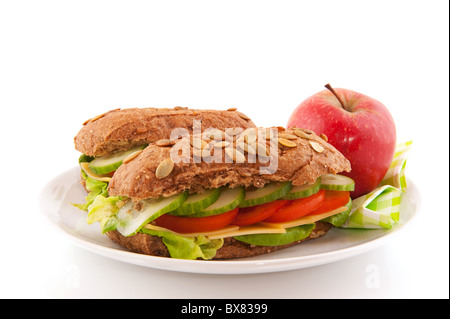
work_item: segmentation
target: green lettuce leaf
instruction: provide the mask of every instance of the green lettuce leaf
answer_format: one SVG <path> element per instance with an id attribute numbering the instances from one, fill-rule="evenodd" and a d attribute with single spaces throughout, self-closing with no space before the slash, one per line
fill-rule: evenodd
<path id="1" fill-rule="evenodd" d="M 95 180 L 86 176 L 82 170 L 82 175 L 85 180 L 86 186 L 86 190 L 90 193 L 86 196 L 84 204 L 73 204 L 72 202 L 72 205 L 82 210 L 83 210 L 87 211 L 89 206 L 93 203 L 96 197 L 100 195 L 107 197 L 108 195 L 107 189 L 108 185 L 108 183 Z"/>
<path id="2" fill-rule="evenodd" d="M 341 226 L 348 220 L 350 213 L 352 209 L 352 200 L 350 199 L 346 206 L 347 208 L 347 210 L 343 212 L 333 215 L 321 220 L 322 221 L 330 223 L 334 226 L 336 227 L 340 227 Z"/>
<path id="3" fill-rule="evenodd" d="M 101 230 L 103 234 L 109 231 L 112 231 L 117 229 L 118 219 L 117 220 L 116 216 L 109 216 L 111 217 L 107 217 L 103 218 L 100 222 L 101 228 Z"/>
<path id="4" fill-rule="evenodd" d="M 88 208 L 88 212 L 87 223 L 91 224 L 95 222 L 102 222 L 103 219 L 111 217 L 116 215 L 119 209 L 117 205 L 118 201 L 122 200 L 122 197 L 116 196 L 105 197 L 102 195 L 98 195 L 91 204 Z"/>
<path id="5" fill-rule="evenodd" d="M 191 260 L 199 258 L 205 259 L 212 259 L 215 255 L 218 249 L 222 247 L 223 243 L 223 239 L 217 239 L 211 240 L 204 236 L 199 236 L 191 238 L 185 237 L 168 232 L 151 230 L 144 228 L 140 230 L 140 231 L 146 234 L 161 237 L 163 242 L 166 246 L 172 258 L 187 259 L 191 259 Z"/>
<path id="6" fill-rule="evenodd" d="M 272 246 L 285 245 L 297 241 L 301 240 L 309 236 L 311 232 L 315 227 L 315 223 L 292 227 L 286 229 L 286 233 L 262 234 L 243 235 L 234 237 L 235 239 L 252 245 L 265 246 Z"/>

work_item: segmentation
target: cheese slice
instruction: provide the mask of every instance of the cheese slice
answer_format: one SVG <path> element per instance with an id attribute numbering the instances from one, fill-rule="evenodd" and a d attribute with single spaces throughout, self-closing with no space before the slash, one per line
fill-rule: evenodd
<path id="1" fill-rule="evenodd" d="M 151 230 L 169 232 L 178 235 L 191 238 L 191 237 L 204 236 L 215 236 L 225 234 L 229 232 L 237 231 L 240 227 L 235 225 L 230 225 L 218 230 L 206 232 L 190 233 L 179 233 L 164 227 L 157 226 L 149 223 L 144 226 L 144 228 Z M 223 237 L 219 237 L 217 238 L 221 238 Z"/>
<path id="2" fill-rule="evenodd" d="M 107 182 L 109 183 L 111 179 L 112 178 L 105 175 L 100 175 L 93 173 L 89 166 L 89 162 L 82 162 L 81 164 L 80 162 L 81 169 L 85 172 L 88 177 L 98 181 Z"/>
<path id="3" fill-rule="evenodd" d="M 246 235 L 257 234 L 265 234 L 282 233 L 286 233 L 286 229 L 278 227 L 273 227 L 261 225 L 262 224 L 257 223 L 257 224 L 247 226 L 243 226 L 239 227 L 239 229 L 235 231 L 231 231 L 224 233 L 215 235 L 211 235 L 210 234 L 209 239 L 214 239 L 230 237 Z"/>
<path id="4" fill-rule="evenodd" d="M 261 222 L 262 225 L 268 227 L 275 227 L 288 228 L 303 225 L 312 223 L 337 214 L 346 211 L 348 208 L 344 206 L 334 210 L 320 214 L 314 215 L 309 215 L 299 218 L 298 219 L 286 222 L 274 223 Z"/>
<path id="5" fill-rule="evenodd" d="M 202 236 L 206 236 L 210 239 L 214 239 L 245 235 L 253 234 L 270 233 L 285 233 L 286 231 L 284 228 L 268 226 L 264 226 L 259 224 L 256 224 L 248 226 L 242 226 L 230 225 L 218 230 L 214 231 L 205 232 L 197 233 L 178 233 L 166 228 L 157 226 L 150 224 L 148 224 L 143 227 L 150 230 L 169 232 L 178 235 L 191 238 L 192 237 Z"/>

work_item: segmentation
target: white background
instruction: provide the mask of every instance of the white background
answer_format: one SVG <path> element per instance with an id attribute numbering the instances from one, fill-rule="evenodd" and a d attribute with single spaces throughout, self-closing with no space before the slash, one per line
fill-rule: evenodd
<path id="1" fill-rule="evenodd" d="M 448 193 L 449 157 L 449 30 L 448 1 L 242 1 L 0 1 L 0 38 L 1 174 L 2 214 L 0 277 L 0 297 L 5 298 L 384 298 L 448 298 L 449 268 L 449 197 Z M 396 122 L 399 142 L 414 140 L 414 146 L 408 161 L 406 174 L 420 189 L 422 204 L 416 222 L 387 245 L 356 257 L 317 267 L 280 273 L 249 275 L 198 275 L 157 270 L 130 265 L 93 254 L 72 244 L 46 224 L 37 206 L 40 190 L 53 177 L 75 166 L 79 155 L 73 148 L 73 138 L 86 119 L 117 107 L 166 107 L 181 106 L 224 109 L 235 107 L 247 114 L 260 126 L 285 125 L 292 111 L 302 100 L 321 90 L 326 82 L 363 93 L 382 101 L 390 110 Z M 366 284 L 373 265 L 379 270 L 379 284 L 375 287 Z M 67 284 L 75 270 L 78 277 L 76 284 Z"/>

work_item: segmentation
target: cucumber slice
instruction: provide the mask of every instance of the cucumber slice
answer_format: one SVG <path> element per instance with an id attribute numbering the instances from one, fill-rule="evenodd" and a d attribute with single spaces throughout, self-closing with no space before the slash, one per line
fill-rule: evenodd
<path id="1" fill-rule="evenodd" d="M 221 188 L 216 188 L 218 189 L 213 189 L 207 190 L 203 193 L 190 195 L 184 203 L 174 211 L 169 213 L 169 214 L 177 216 L 183 216 L 193 214 L 201 211 L 210 206 L 217 201 L 221 193 Z"/>
<path id="2" fill-rule="evenodd" d="M 162 197 L 158 199 L 148 199 L 141 201 L 142 207 L 139 211 L 133 209 L 134 202 L 130 200 L 120 208 L 116 216 L 117 220 L 117 229 L 122 235 L 127 236 L 133 235 L 137 232 L 146 224 L 162 215 L 178 208 L 187 199 L 188 195 L 187 193 L 182 193 L 166 198 Z"/>
<path id="3" fill-rule="evenodd" d="M 312 231 L 315 227 L 315 223 L 292 227 L 286 229 L 286 233 L 262 234 L 254 234 L 250 235 L 234 236 L 235 239 L 252 245 L 261 246 L 276 246 L 289 244 L 303 239 L 309 236 Z"/>
<path id="4" fill-rule="evenodd" d="M 307 184 L 300 186 L 293 186 L 291 190 L 287 195 L 283 197 L 283 199 L 290 200 L 291 200 L 308 197 L 316 193 L 320 190 L 321 181 L 319 177 L 316 182 L 313 184 Z"/>
<path id="5" fill-rule="evenodd" d="M 79 158 L 78 162 L 80 163 L 87 162 L 92 162 L 90 161 L 94 160 L 94 157 L 88 156 L 84 154 L 82 154 Z"/>
<path id="6" fill-rule="evenodd" d="M 114 154 L 98 157 L 90 162 L 89 167 L 94 173 L 99 175 L 111 173 L 119 168 L 125 158 L 137 151 L 142 150 L 146 146 L 139 146 L 131 149 L 127 151 L 115 153 Z"/>
<path id="7" fill-rule="evenodd" d="M 240 203 L 239 207 L 247 207 L 264 204 L 278 199 L 288 194 L 291 190 L 292 186 L 290 182 L 286 182 L 284 183 L 270 183 L 261 188 L 255 190 L 247 191 L 244 200 Z"/>
<path id="8" fill-rule="evenodd" d="M 342 191 L 353 191 L 355 188 L 355 184 L 354 180 L 346 176 L 340 175 L 326 174 L 328 175 L 323 175 L 321 178 L 321 189 L 329 190 Z"/>
<path id="9" fill-rule="evenodd" d="M 343 212 L 339 213 L 335 215 L 330 216 L 324 219 L 321 220 L 332 224 L 333 226 L 338 227 L 342 226 L 348 220 L 350 213 L 352 209 L 352 201 L 350 198 L 349 201 L 345 206 L 347 207 L 347 210 Z"/>
<path id="10" fill-rule="evenodd" d="M 205 209 L 199 212 L 190 215 L 187 217 L 205 217 L 209 216 L 216 215 L 227 212 L 236 208 L 243 200 L 245 196 L 245 192 L 244 188 L 240 187 L 234 188 L 226 188 L 222 189 L 219 198 L 211 205 Z"/>

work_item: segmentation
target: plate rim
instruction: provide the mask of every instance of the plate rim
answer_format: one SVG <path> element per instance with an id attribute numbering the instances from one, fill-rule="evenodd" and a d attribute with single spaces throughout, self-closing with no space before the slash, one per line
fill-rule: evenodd
<path id="1" fill-rule="evenodd" d="M 406 228 L 410 228 L 417 218 L 417 213 L 420 209 L 421 202 L 420 193 L 416 185 L 411 179 L 407 177 L 408 189 L 414 196 L 408 196 L 413 202 L 415 209 L 409 220 L 394 231 L 387 230 L 386 234 L 369 241 L 345 248 L 309 255 L 268 259 L 260 259 L 266 255 L 258 256 L 259 258 L 246 260 L 245 258 L 232 260 L 186 260 L 141 254 L 106 246 L 75 236 L 64 228 L 56 211 L 49 211 L 46 207 L 46 194 L 55 182 L 80 167 L 74 167 L 55 176 L 44 184 L 39 195 L 39 210 L 51 228 L 62 234 L 72 243 L 91 252 L 118 261 L 149 268 L 179 272 L 202 274 L 253 274 L 286 271 L 313 267 L 338 261 L 364 253 L 381 246 L 387 241 L 396 236 Z"/>

